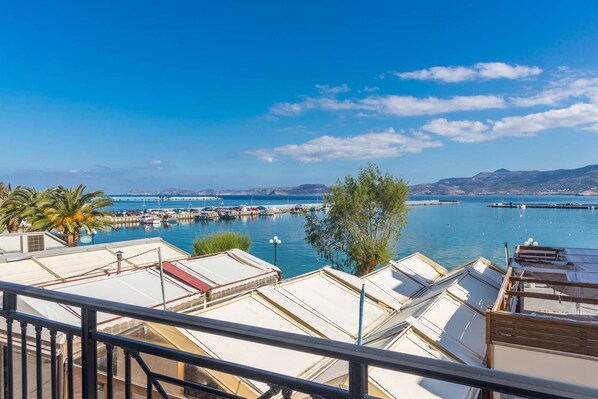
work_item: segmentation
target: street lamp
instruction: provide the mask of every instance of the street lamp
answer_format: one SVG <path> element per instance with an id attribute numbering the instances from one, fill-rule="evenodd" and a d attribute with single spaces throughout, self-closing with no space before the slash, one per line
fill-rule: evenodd
<path id="1" fill-rule="evenodd" d="M 281 244 L 281 240 L 276 236 L 273 237 L 273 238 L 269 240 L 269 244 L 275 245 L 274 246 L 274 264 L 276 267 L 277 263 L 277 246 Z"/>

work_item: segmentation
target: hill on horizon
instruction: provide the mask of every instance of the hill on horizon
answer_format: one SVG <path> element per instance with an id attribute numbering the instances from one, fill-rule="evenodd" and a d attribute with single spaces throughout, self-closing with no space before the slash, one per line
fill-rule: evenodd
<path id="1" fill-rule="evenodd" d="M 235 190 L 229 189 L 209 189 L 193 190 L 174 188 L 170 188 L 158 190 L 131 189 L 125 195 L 288 195 L 299 196 L 322 195 L 329 192 L 328 186 L 323 184 L 302 184 L 302 185 L 290 187 L 277 187 L 255 188 Z"/>
<path id="2" fill-rule="evenodd" d="M 512 171 L 502 168 L 492 172 L 482 172 L 470 177 L 462 177 L 442 179 L 435 183 L 421 184 L 411 186 L 410 194 L 421 195 L 476 195 L 499 194 L 519 194 L 538 195 L 561 194 L 571 194 L 594 195 L 598 194 L 598 165 L 589 165 L 584 167 L 573 169 L 562 169 L 547 171 Z"/>

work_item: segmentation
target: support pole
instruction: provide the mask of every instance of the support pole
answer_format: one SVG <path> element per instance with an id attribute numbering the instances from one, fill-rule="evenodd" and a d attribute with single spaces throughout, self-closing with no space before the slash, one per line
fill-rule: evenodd
<path id="1" fill-rule="evenodd" d="M 97 399 L 97 352 L 96 341 L 92 338 L 92 334 L 95 333 L 97 326 L 97 315 L 96 311 L 83 308 L 81 310 L 81 321 L 82 341 L 81 345 L 82 355 L 82 397 L 88 399 Z"/>
<path id="2" fill-rule="evenodd" d="M 163 263 L 162 262 L 161 247 L 157 248 L 158 253 L 159 269 L 161 286 L 161 290 L 163 303 L 163 309 L 167 311 L 166 305 L 166 301 L 164 283 Z"/>
<path id="3" fill-rule="evenodd" d="M 362 345 L 363 332 L 363 319 L 364 313 L 365 291 L 365 283 L 366 282 L 362 283 L 362 287 L 360 295 L 359 308 L 359 313 L 358 334 L 358 338 L 357 343 L 358 345 Z"/>
<path id="4" fill-rule="evenodd" d="M 366 399 L 368 396 L 368 373 L 367 366 L 359 363 L 351 362 L 349 364 L 349 399 Z"/>

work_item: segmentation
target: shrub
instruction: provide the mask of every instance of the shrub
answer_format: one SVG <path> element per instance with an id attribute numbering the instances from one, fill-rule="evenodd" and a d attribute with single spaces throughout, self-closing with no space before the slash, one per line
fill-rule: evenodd
<path id="1" fill-rule="evenodd" d="M 247 251 L 251 248 L 251 240 L 248 234 L 244 234 L 228 231 L 226 232 L 222 232 L 214 233 L 208 236 L 196 238 L 193 243 L 193 252 L 196 256 L 216 253 L 225 251 L 236 248 Z"/>

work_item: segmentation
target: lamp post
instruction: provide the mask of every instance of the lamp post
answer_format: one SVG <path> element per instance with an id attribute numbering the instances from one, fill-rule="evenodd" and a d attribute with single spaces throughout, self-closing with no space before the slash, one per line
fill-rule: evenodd
<path id="1" fill-rule="evenodd" d="M 281 240 L 276 236 L 273 237 L 273 238 L 269 240 L 269 243 L 273 245 L 274 245 L 274 265 L 277 266 L 277 246 L 281 244 Z"/>

